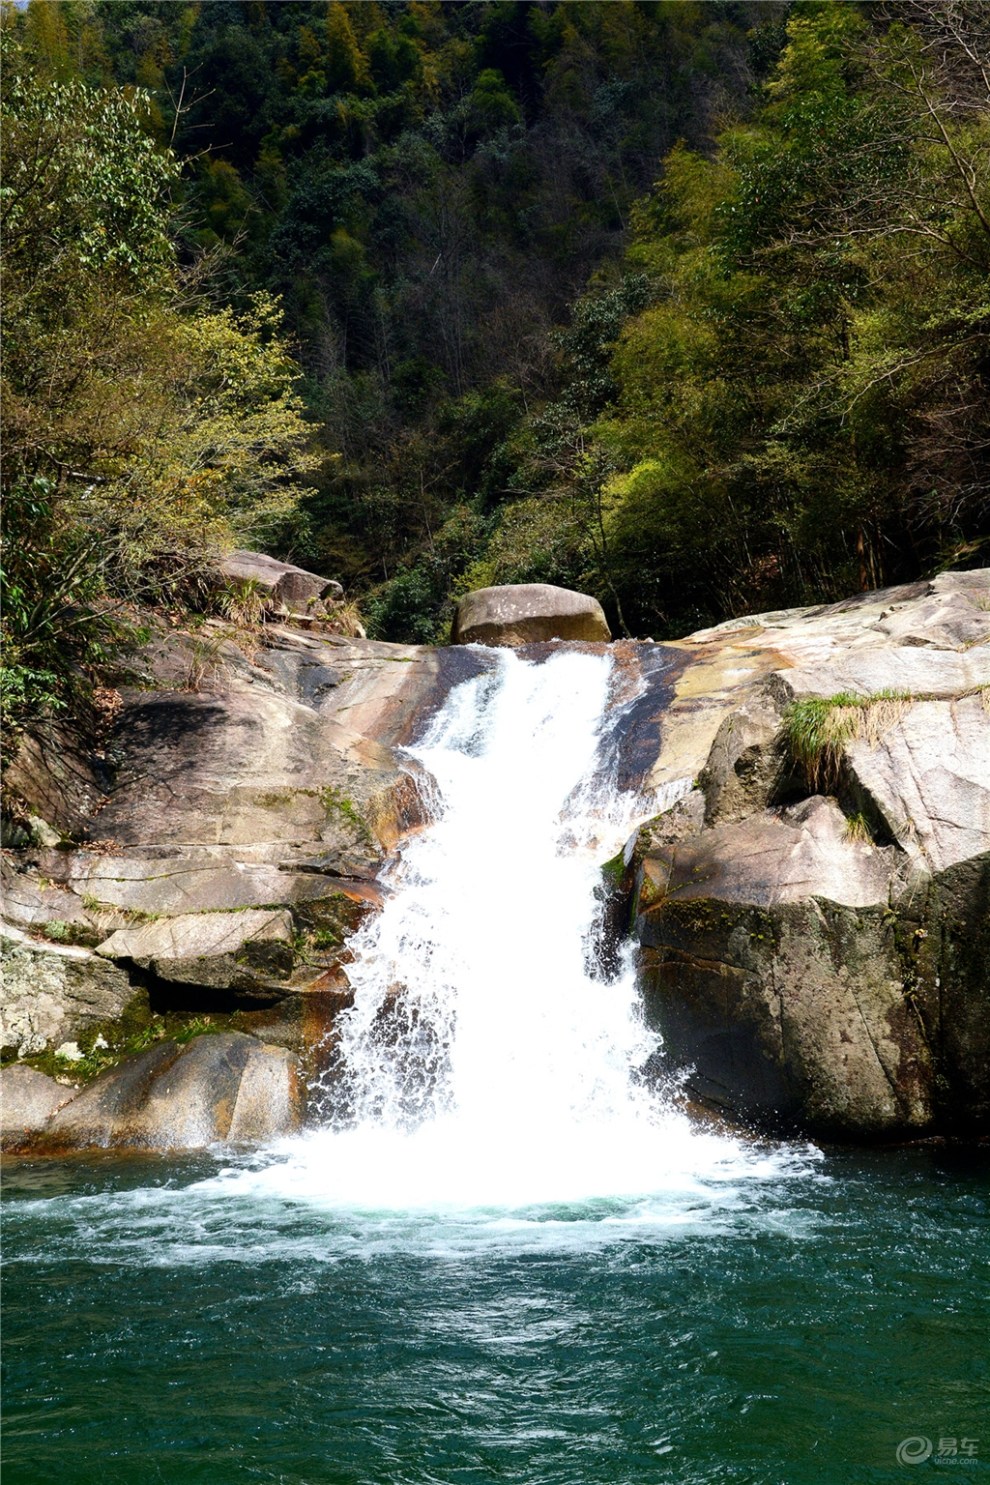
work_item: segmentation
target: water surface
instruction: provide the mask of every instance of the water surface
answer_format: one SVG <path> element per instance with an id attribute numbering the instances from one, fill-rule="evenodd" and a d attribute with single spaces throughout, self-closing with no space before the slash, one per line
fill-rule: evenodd
<path id="1" fill-rule="evenodd" d="M 764 1144 L 691 1124 L 675 1095 L 645 1076 L 659 1039 L 643 1021 L 630 957 L 601 951 L 601 865 L 663 800 L 646 796 L 619 743 L 637 701 L 618 685 L 609 654 L 564 648 L 538 662 L 502 652 L 453 690 L 412 751 L 427 778 L 433 821 L 388 868 L 386 905 L 351 941 L 354 1006 L 338 1022 L 337 1053 L 315 1098 L 323 1127 L 256 1153 L 213 1152 L 186 1162 L 99 1160 L 14 1168 L 6 1183 L 6 1483 L 278 1482 L 282 1485 L 545 1485 L 862 1482 L 940 1467 L 979 1473 L 990 1467 L 986 1356 L 987 1176 L 975 1163 L 922 1152 L 825 1156 L 808 1146 Z"/>
<path id="2" fill-rule="evenodd" d="M 640 1482 L 855 1482 L 914 1478 L 940 1462 L 898 1467 L 894 1451 L 908 1437 L 977 1442 L 977 1457 L 943 1455 L 940 1467 L 974 1479 L 990 1472 L 990 1368 L 987 1361 L 988 1171 L 978 1160 L 924 1151 L 814 1155 L 779 1151 L 760 1168 L 708 1176 L 682 1192 L 516 1209 L 350 1209 L 263 1191 L 259 1157 L 15 1166 L 6 1178 L 5 1484 L 276 1481 L 298 1485 L 389 1485 L 505 1481 L 526 1485 L 636 1485 Z"/>

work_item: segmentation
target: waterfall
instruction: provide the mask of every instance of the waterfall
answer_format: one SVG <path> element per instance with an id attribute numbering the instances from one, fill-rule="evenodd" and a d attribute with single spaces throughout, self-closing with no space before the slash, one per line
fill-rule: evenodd
<path id="1" fill-rule="evenodd" d="M 623 712 L 609 654 L 561 648 L 538 661 L 507 650 L 486 652 L 487 669 L 454 688 L 411 752 L 426 779 L 432 824 L 408 841 L 385 877 L 386 903 L 351 940 L 354 1005 L 337 1018 L 335 1063 L 320 1089 L 325 1125 L 285 1145 L 282 1162 L 267 1168 L 262 1182 L 284 1193 L 361 1207 L 508 1207 L 697 1190 L 697 1180 L 757 1167 L 761 1158 L 732 1139 L 698 1130 L 642 1077 L 658 1039 L 642 1020 L 630 954 L 605 969 L 596 952 L 602 862 L 615 853 L 650 806 L 617 785 Z"/>
<path id="2" fill-rule="evenodd" d="M 343 1018 L 339 1055 L 352 1121 L 402 1130 L 443 1119 L 475 1141 L 497 1127 L 506 1142 L 531 1140 L 535 1131 L 590 1130 L 643 1109 L 630 1078 L 655 1044 L 637 1015 L 631 972 L 604 984 L 592 943 L 601 860 L 620 846 L 630 827 L 634 798 L 619 796 L 600 766 L 599 747 L 610 683 L 609 656 L 563 651 L 542 664 L 527 663 L 511 651 L 499 651 L 492 670 L 458 686 L 412 753 L 431 778 L 433 827 L 409 844 L 389 883 L 393 891 L 382 913 L 357 936 L 350 974 L 356 1004 Z"/>

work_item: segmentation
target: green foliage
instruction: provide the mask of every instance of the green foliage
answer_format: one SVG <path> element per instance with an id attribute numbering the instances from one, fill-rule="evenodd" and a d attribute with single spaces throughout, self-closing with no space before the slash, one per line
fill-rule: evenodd
<path id="1" fill-rule="evenodd" d="M 0 722 L 8 734 L 15 733 L 29 717 L 66 710 L 84 694 L 88 679 L 99 673 L 130 635 L 131 629 L 108 607 L 99 603 L 102 593 L 100 552 L 86 533 L 59 520 L 51 482 L 41 477 L 15 482 L 4 496 L 5 539 L 0 560 L 0 610 L 2 614 L 3 662 L 0 666 Z"/>
<path id="2" fill-rule="evenodd" d="M 147 291 L 169 285 L 174 259 L 167 212 L 168 193 L 179 177 L 175 159 L 158 149 L 145 130 L 148 100 L 141 92 L 95 91 L 78 79 L 41 83 L 21 68 L 21 58 L 4 27 L 5 80 L 3 102 L 3 181 L 0 192 L 5 221 L 5 254 L 18 296 L 30 294 L 37 310 L 56 314 L 67 285 L 89 271 Z"/>
<path id="3" fill-rule="evenodd" d="M 505 127 L 519 124 L 522 119 L 521 110 L 500 72 L 491 68 L 487 68 L 478 73 L 468 103 L 470 127 L 478 137 L 490 135 Z"/>
<path id="4" fill-rule="evenodd" d="M 559 347 L 550 338 L 593 272 L 619 254 L 631 204 L 655 177 L 657 161 L 680 134 L 701 144 L 710 108 L 746 98 L 748 35 L 781 0 L 751 8 L 641 5 L 632 0 L 575 6 L 399 4 L 162 5 L 154 0 L 98 7 L 33 0 L 7 23 L 25 51 L 34 78 L 60 76 L 77 87 L 126 89 L 150 134 L 193 159 L 183 179 L 170 182 L 183 260 L 222 251 L 214 283 L 239 314 L 259 291 L 278 297 L 306 371 L 305 396 L 322 445 L 343 457 L 315 475 L 304 522 L 274 520 L 259 538 L 373 596 L 377 632 L 406 638 L 440 635 L 445 628 L 451 587 L 484 555 L 494 512 L 528 494 L 529 469 L 516 469 L 513 439 L 523 416 L 553 396 L 560 366 L 573 360 L 582 380 L 581 413 L 588 417 L 613 390 L 604 348 L 623 309 L 592 297 Z M 159 572 L 172 564 L 168 551 L 150 562 Z"/>
<path id="5" fill-rule="evenodd" d="M 283 538 L 296 521 L 301 477 L 313 467 L 309 427 L 295 386 L 299 374 L 280 331 L 280 309 L 272 296 L 257 292 L 240 308 L 211 309 L 191 296 L 174 251 L 169 193 L 179 177 L 176 162 L 147 136 L 142 95 L 32 78 L 6 24 L 3 37 L 7 75 L 2 103 L 3 197 L 7 227 L 4 289 L 2 442 L 4 498 L 2 700 L 5 723 L 16 730 L 50 710 L 76 710 L 88 686 L 105 674 L 127 629 L 119 616 L 123 602 L 191 595 L 225 544 Z"/>
<path id="6" fill-rule="evenodd" d="M 446 636 L 442 632 L 437 615 L 438 606 L 443 603 L 445 595 L 431 582 L 429 574 L 423 566 L 417 566 L 391 580 L 372 595 L 366 606 L 366 613 L 370 635 L 377 638 L 424 644 L 443 643 Z"/>
<path id="7" fill-rule="evenodd" d="M 990 246 L 990 25 L 980 0 L 896 7 L 761 0 L 746 4 L 382 4 L 168 5 L 142 0 L 107 6 L 35 0 L 3 21 L 17 55 L 7 74 L 5 187 L 11 223 L 4 433 L 11 478 L 50 480 L 59 517 L 98 535 L 107 593 L 191 590 L 217 542 L 255 540 L 340 579 L 367 604 L 372 633 L 392 639 L 445 639 L 452 598 L 473 584 L 541 579 L 592 590 L 618 629 L 663 636 L 738 612 L 830 598 L 986 556 L 990 519 L 986 456 Z M 10 682 L 21 697 L 59 693 L 58 669 L 39 651 Z M 216 259 L 210 303 L 187 272 L 205 254 Z M 46 162 L 36 187 L 28 165 L 32 139 Z M 52 252 L 27 227 L 50 222 Z M 193 159 L 181 176 L 165 143 Z"/>
<path id="8" fill-rule="evenodd" d="M 646 276 L 645 302 L 613 323 L 607 291 L 598 297 L 611 335 L 567 366 L 559 404 L 576 410 L 552 453 L 543 415 L 531 421 L 530 468 L 536 451 L 552 471 L 540 494 L 583 510 L 592 590 L 635 631 L 662 634 L 743 611 L 834 597 L 951 563 L 979 560 L 990 524 L 990 484 L 986 475 L 988 279 L 990 272 L 990 103 L 986 83 L 990 36 L 985 10 L 963 3 L 948 14 L 917 8 L 915 25 L 873 29 L 863 8 L 836 4 L 795 9 L 761 107 L 752 120 L 723 128 L 712 157 L 678 146 L 667 156 L 660 185 L 634 211 L 629 266 Z"/>
<path id="9" fill-rule="evenodd" d="M 784 736 L 791 759 L 813 789 L 828 793 L 838 782 L 844 748 L 852 740 L 862 738 L 874 746 L 884 732 L 898 721 L 909 702 L 923 698 L 907 692 L 884 690 L 866 695 L 840 693 L 828 698 L 807 698 L 791 703 L 784 712 Z"/>

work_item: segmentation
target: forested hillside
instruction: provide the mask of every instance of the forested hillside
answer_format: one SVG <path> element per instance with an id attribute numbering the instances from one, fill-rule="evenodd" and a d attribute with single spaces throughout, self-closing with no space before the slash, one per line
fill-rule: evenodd
<path id="1" fill-rule="evenodd" d="M 488 583 L 546 579 L 596 593 L 617 629 L 660 637 L 744 610 L 826 598 L 986 557 L 990 282 L 990 11 L 978 0 L 903 0 L 886 3 L 564 3 L 500 0 L 311 3 L 37 0 L 4 12 L 8 293 L 6 484 L 23 545 L 84 582 L 77 597 L 168 588 L 231 532 L 341 579 L 382 638 L 443 639 L 453 595 Z M 55 164 L 37 179 L 38 150 Z"/>

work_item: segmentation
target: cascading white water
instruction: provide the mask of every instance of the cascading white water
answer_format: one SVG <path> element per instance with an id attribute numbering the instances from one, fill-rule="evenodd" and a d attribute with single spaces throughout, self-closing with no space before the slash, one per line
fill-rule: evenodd
<path id="1" fill-rule="evenodd" d="M 356 1004 L 344 1017 L 339 1051 L 354 1124 L 397 1132 L 432 1122 L 466 1149 L 484 1153 L 489 1172 L 510 1162 L 517 1170 L 527 1148 L 575 1149 L 618 1121 L 644 1117 L 643 1098 L 631 1085 L 630 1073 L 645 1060 L 653 1043 L 636 1014 L 630 974 L 607 986 L 589 972 L 598 866 L 621 804 L 596 772 L 598 734 L 609 686 L 608 657 L 564 652 L 542 665 L 527 664 L 510 652 L 500 652 L 493 671 L 458 686 L 413 753 L 433 778 L 434 825 L 408 847 L 393 879 L 394 894 L 381 914 L 356 938 L 350 975 Z"/>
<path id="2" fill-rule="evenodd" d="M 278 1194 L 359 1207 L 519 1207 L 600 1198 L 701 1193 L 701 1182 L 757 1173 L 771 1155 L 692 1127 L 685 1116 L 650 1092 L 639 1073 L 657 1042 L 640 1017 L 631 965 L 609 978 L 595 963 L 594 944 L 600 864 L 624 842 L 645 804 L 615 787 L 602 737 L 611 683 L 610 657 L 563 649 L 539 664 L 506 650 L 490 654 L 490 669 L 455 688 L 412 753 L 430 777 L 433 823 L 408 843 L 390 873 L 386 906 L 352 939 L 354 1006 L 338 1020 L 339 1054 L 327 1098 L 328 1125 L 282 1147 L 282 1159 L 252 1177 Z"/>
<path id="3" fill-rule="evenodd" d="M 616 832 L 628 833 L 629 800 L 619 800 L 596 768 L 598 734 L 609 688 L 608 657 L 566 652 L 539 666 L 502 651 L 493 671 L 458 686 L 413 753 L 432 776 L 434 825 L 408 847 L 392 881 L 396 894 L 353 944 L 355 1006 L 343 1019 L 341 1056 L 356 1122 L 401 1129 L 436 1117 L 453 1122 L 463 1134 L 482 1140 L 495 1125 L 506 1143 L 628 1116 L 637 1101 L 629 1071 L 646 1058 L 652 1043 L 635 1014 L 630 975 L 608 986 L 589 973 L 598 865 Z"/>

